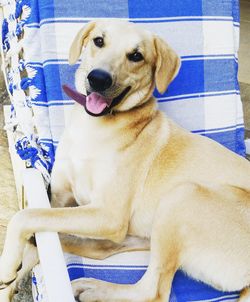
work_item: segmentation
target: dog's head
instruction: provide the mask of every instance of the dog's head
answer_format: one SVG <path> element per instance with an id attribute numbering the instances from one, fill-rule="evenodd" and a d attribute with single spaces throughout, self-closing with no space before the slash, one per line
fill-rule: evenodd
<path id="1" fill-rule="evenodd" d="M 73 98 L 80 99 L 81 94 L 88 94 L 84 104 L 85 109 L 90 115 L 97 116 L 105 115 L 113 111 L 126 111 L 143 103 L 149 99 L 156 84 L 159 93 L 163 93 L 177 74 L 180 66 L 180 60 L 176 53 L 160 38 L 132 23 L 121 21 L 100 20 L 88 23 L 85 27 L 78 32 L 71 46 L 69 56 L 69 63 L 74 65 L 81 55 L 82 62 L 76 73 L 76 87 L 78 92 L 73 93 Z"/>

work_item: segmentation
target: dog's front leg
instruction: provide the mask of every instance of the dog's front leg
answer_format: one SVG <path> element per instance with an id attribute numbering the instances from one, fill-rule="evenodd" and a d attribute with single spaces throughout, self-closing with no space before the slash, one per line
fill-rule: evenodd
<path id="1" fill-rule="evenodd" d="M 8 226 L 7 230 L 5 243 L 2 255 L 0 259 L 0 288 L 4 288 L 10 284 L 16 277 L 17 270 L 22 260 L 23 249 L 27 241 L 34 233 L 50 231 L 76 235 L 89 238 L 100 239 L 107 239 L 115 242 L 119 242 L 123 241 L 126 235 L 128 226 L 128 218 L 122 210 L 119 216 L 119 211 L 116 207 L 115 211 L 110 207 L 94 207 L 88 204 L 87 206 L 68 208 L 40 209 L 26 209 L 19 212 L 12 218 Z"/>

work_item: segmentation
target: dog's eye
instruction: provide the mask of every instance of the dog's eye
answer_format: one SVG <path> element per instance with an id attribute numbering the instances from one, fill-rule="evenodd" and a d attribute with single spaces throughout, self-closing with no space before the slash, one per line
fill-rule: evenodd
<path id="1" fill-rule="evenodd" d="M 93 39 L 95 45 L 100 48 L 104 46 L 104 39 L 101 37 L 97 37 Z"/>
<path id="2" fill-rule="evenodd" d="M 127 56 L 130 61 L 137 62 L 142 61 L 144 58 L 142 54 L 140 52 L 136 51 L 134 52 L 127 55 Z"/>

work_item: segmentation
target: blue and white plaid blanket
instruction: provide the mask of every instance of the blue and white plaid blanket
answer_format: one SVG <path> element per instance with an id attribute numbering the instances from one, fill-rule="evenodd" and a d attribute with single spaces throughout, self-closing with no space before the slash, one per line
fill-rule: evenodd
<path id="1" fill-rule="evenodd" d="M 22 46 L 24 50 L 24 60 L 15 69 L 26 69 L 27 77 L 23 78 L 21 82 L 13 81 L 13 69 L 9 74 L 9 89 L 14 96 L 19 94 L 20 90 L 29 91 L 28 97 L 24 98 L 19 106 L 32 106 L 35 117 L 34 121 L 38 135 L 30 135 L 29 126 L 24 125 L 24 135 L 17 145 L 18 152 L 25 159 L 29 158 L 33 166 L 37 164 L 38 168 L 44 167 L 50 171 L 53 164 L 54 154 L 70 110 L 74 102 L 63 93 L 61 86 L 66 83 L 72 85 L 74 81 L 74 72 L 78 66 L 69 66 L 67 62 L 69 47 L 77 31 L 88 21 L 97 18 L 107 17 L 128 19 L 156 33 L 166 39 L 182 58 L 182 66 L 179 74 L 164 95 L 154 94 L 158 99 L 160 108 L 181 125 L 189 130 L 212 138 L 241 155 L 245 154 L 243 118 L 242 110 L 237 79 L 238 61 L 237 55 L 239 40 L 239 9 L 237 0 L 174 0 L 159 0 L 145 1 L 119 0 L 115 1 L 107 0 L 76 0 L 72 1 L 62 0 L 18 0 L 15 11 L 11 15 L 6 17 L 3 29 L 3 41 L 6 52 L 13 45 L 14 51 Z M 24 37 L 22 43 L 12 43 L 16 36 L 20 36 L 24 30 Z M 13 19 L 18 18 L 16 28 L 10 30 Z M 37 148 L 39 153 L 27 151 L 30 147 Z M 31 7 L 31 14 L 21 13 Z M 27 117 L 22 122 L 27 124 L 31 117 Z M 14 0 L 4 0 L 3 2 L 15 2 Z M 15 118 L 15 109 L 12 114 Z"/>
<path id="2" fill-rule="evenodd" d="M 149 252 L 128 252 L 110 257 L 105 260 L 95 260 L 86 258 L 82 258 L 68 254 L 65 254 L 65 258 L 67 265 L 70 278 L 72 280 L 83 277 L 88 278 L 88 277 L 95 278 L 114 283 L 128 284 L 132 284 L 138 281 L 146 271 L 149 260 Z M 195 281 L 185 275 L 182 271 L 178 271 L 173 279 L 171 294 L 169 302 L 220 302 L 224 301 L 231 302 L 236 302 L 239 297 L 239 292 L 220 292 L 203 283 Z M 40 265 L 37 265 L 33 271 L 33 296 L 35 301 L 44 302 L 48 302 L 47 300 L 44 279 Z"/>
<path id="3" fill-rule="evenodd" d="M 9 89 L 13 97 L 12 119 L 14 127 L 18 122 L 23 134 L 17 141 L 17 151 L 22 157 L 41 170 L 48 180 L 53 163 L 55 151 L 73 103 L 62 91 L 61 84 L 73 85 L 76 66 L 69 66 L 67 61 L 70 44 L 78 30 L 88 21 L 97 18 L 118 18 L 127 19 L 156 33 L 166 39 L 182 58 L 182 66 L 179 74 L 164 95 L 160 95 L 155 91 L 161 109 L 182 126 L 195 133 L 208 136 L 241 155 L 245 155 L 243 117 L 237 78 L 239 34 L 239 8 L 237 0 L 147 0 L 104 0 L 20 0 L 16 1 L 4 0 L 5 4 L 13 2 L 4 22 L 3 31 L 3 43 L 6 52 L 24 50 L 24 60 L 10 68 L 8 73 Z M 117 264 L 87 264 L 73 257 L 73 264 L 69 264 L 69 270 L 72 279 L 76 275 L 94 276 L 118 282 L 135 282 L 143 273 L 147 262 L 134 262 L 131 255 L 123 265 Z M 235 301 L 237 294 L 221 293 L 190 279 L 181 272 L 178 272 L 174 281 L 171 301 Z M 26 69 L 27 75 L 18 80 L 15 74 Z M 23 40 L 17 39 L 23 34 Z"/>

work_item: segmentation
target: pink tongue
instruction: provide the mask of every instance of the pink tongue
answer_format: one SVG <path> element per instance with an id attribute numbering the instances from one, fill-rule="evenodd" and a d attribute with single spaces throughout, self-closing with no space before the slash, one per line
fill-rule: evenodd
<path id="1" fill-rule="evenodd" d="M 110 100 L 105 98 L 97 93 L 93 92 L 91 94 L 87 96 L 86 101 L 86 107 L 88 111 L 95 114 L 99 114 L 103 112 L 106 107 L 109 107 L 110 101 Z"/>

